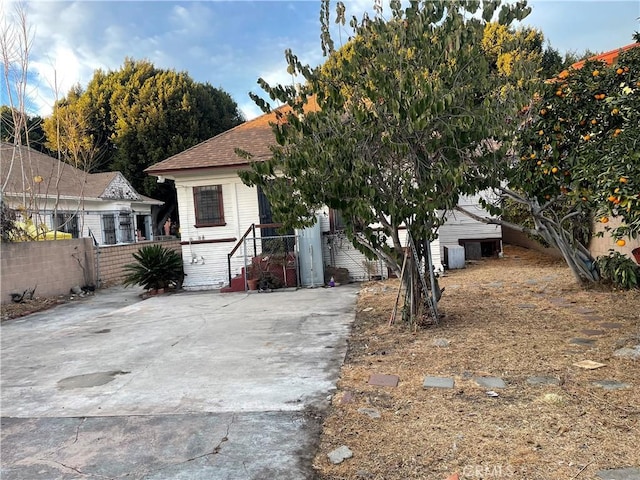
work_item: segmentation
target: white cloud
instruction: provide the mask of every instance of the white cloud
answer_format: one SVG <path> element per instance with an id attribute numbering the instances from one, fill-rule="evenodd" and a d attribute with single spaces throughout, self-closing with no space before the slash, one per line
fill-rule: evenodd
<path id="1" fill-rule="evenodd" d="M 250 120 L 262 115 L 263 113 L 261 109 L 251 100 L 245 102 L 239 103 L 239 108 L 242 112 L 247 120 Z"/>

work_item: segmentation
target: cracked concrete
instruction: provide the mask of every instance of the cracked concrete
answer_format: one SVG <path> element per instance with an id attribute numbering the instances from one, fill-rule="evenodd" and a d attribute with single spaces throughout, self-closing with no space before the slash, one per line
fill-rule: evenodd
<path id="1" fill-rule="evenodd" d="M 319 434 L 321 413 L 336 382 L 346 350 L 346 340 L 354 317 L 357 286 L 342 286 L 338 288 L 266 293 L 251 295 L 202 292 L 154 297 L 138 303 L 133 292 L 117 289 L 97 294 L 93 300 L 3 323 L 1 389 L 2 410 L 1 447 L 3 480 L 92 478 L 163 479 L 313 479 L 311 464 Z"/>

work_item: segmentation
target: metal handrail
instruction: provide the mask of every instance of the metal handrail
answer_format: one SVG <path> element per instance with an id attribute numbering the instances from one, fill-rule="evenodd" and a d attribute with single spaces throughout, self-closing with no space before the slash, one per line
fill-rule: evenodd
<path id="1" fill-rule="evenodd" d="M 228 270 L 228 276 L 229 284 L 231 284 L 232 277 L 231 268 L 231 259 L 238 249 L 244 242 L 251 232 L 253 234 L 254 240 L 253 244 L 254 250 L 254 256 L 258 255 L 257 254 L 257 249 L 255 239 L 256 238 L 255 231 L 256 228 L 278 228 L 283 225 L 279 223 L 257 224 L 254 223 L 250 226 L 238 241 L 231 251 L 227 256 Z"/>

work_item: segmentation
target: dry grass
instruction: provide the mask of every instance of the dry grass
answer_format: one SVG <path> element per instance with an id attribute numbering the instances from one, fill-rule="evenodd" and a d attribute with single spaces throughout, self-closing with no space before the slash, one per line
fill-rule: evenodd
<path id="1" fill-rule="evenodd" d="M 457 471 L 461 478 L 564 479 L 594 479 L 599 469 L 640 465 L 640 365 L 632 360 L 612 356 L 615 349 L 640 343 L 640 295 L 636 292 L 581 291 L 563 262 L 517 247 L 507 247 L 505 258 L 482 261 L 463 270 L 449 272 L 440 283 L 446 290 L 439 306 L 445 316 L 438 326 L 412 332 L 403 324 L 387 326 L 398 286 L 397 280 L 365 284 L 361 292 L 348 355 L 331 408 L 324 425 L 320 448 L 313 464 L 322 479 L 444 479 Z M 502 377 L 509 385 L 495 398 L 490 397 L 471 378 L 485 375 Z M 367 381 L 372 373 L 397 374 L 401 379 L 397 388 L 370 386 Z M 424 389 L 422 383 L 425 375 L 455 378 L 455 389 Z M 327 461 L 327 453 L 343 444 L 353 450 L 353 457 L 336 466 Z M 604 390 L 591 382 L 609 378 L 631 385 L 623 390 Z M 526 379 L 538 375 L 556 376 L 560 385 L 531 386 Z M 583 370 L 572 365 L 587 358 L 607 365 L 597 370 Z M 593 346 L 579 346 L 568 343 L 574 337 L 595 339 Z M 382 418 L 372 419 L 357 410 L 364 407 L 378 409 Z M 443 338 L 450 342 L 449 347 L 436 347 L 433 340 Z M 605 322 L 620 323 L 620 329 L 601 328 Z M 602 335 L 589 336 L 581 330 L 602 330 Z"/>

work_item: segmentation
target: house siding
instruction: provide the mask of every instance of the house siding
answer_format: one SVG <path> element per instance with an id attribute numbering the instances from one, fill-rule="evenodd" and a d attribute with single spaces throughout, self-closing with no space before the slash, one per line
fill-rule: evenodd
<path id="1" fill-rule="evenodd" d="M 388 277 L 388 270 L 385 263 L 380 260 L 370 260 L 363 254 L 353 246 L 352 242 L 343 234 L 331 234 L 328 209 L 321 210 L 320 218 L 323 235 L 323 258 L 325 266 L 329 266 L 339 268 L 346 268 L 349 272 L 350 279 L 354 281 L 365 281 L 369 280 L 374 276 Z M 437 272 L 443 269 L 441 262 L 439 239 L 435 239 L 431 244 L 432 261 Z M 400 231 L 400 241 L 403 247 L 406 246 L 406 232 Z M 392 240 L 389 239 L 387 243 L 392 246 Z"/>
<path id="2" fill-rule="evenodd" d="M 447 214 L 446 222 L 440 228 L 438 234 L 440 245 L 440 258 L 444 258 L 444 246 L 460 246 L 459 240 L 464 239 L 502 239 L 502 230 L 501 226 L 487 224 L 476 220 L 458 211 L 454 211 Z M 480 195 L 474 196 L 465 196 L 460 198 L 458 205 L 476 215 L 489 218 L 490 214 L 480 206 L 479 201 Z"/>
<path id="3" fill-rule="evenodd" d="M 184 267 L 186 276 L 183 288 L 191 290 L 214 289 L 224 287 L 228 282 L 227 255 L 248 228 L 259 219 L 257 200 L 257 190 L 242 183 L 235 170 L 177 180 L 176 185 L 181 223 L 180 231 L 183 244 L 182 248 Z M 195 208 L 193 194 L 193 186 L 221 185 L 222 189 L 225 226 L 195 228 Z M 232 276 L 240 274 L 245 262 L 242 246 L 232 258 Z M 204 241 L 216 241 L 220 243 L 197 243 Z"/>

